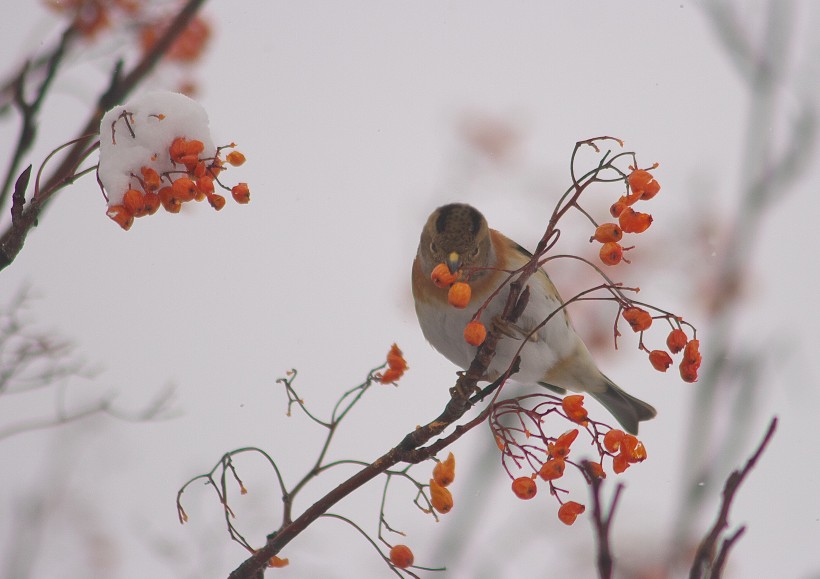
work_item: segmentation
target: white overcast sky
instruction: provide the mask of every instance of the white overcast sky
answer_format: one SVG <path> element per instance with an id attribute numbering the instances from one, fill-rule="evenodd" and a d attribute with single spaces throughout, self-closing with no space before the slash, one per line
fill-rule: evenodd
<path id="1" fill-rule="evenodd" d="M 709 318 L 688 301 L 695 267 L 710 265 L 718 253 L 690 243 L 697 219 L 726 223 L 737 199 L 750 96 L 697 2 L 291 2 L 214 0 L 205 6 L 217 36 L 198 73 L 215 143 L 236 142 L 249 161 L 230 175 L 251 185 L 252 204 L 145 218 L 126 234 L 105 217 L 105 205 L 92 176 L 61 192 L 0 284 L 3 304 L 26 282 L 39 295 L 29 314 L 39 327 L 72 339 L 83 357 L 102 371 L 92 382 L 75 381 L 67 391 L 70 406 L 116 390 L 118 407 L 138 409 L 167 384 L 174 384 L 179 418 L 140 425 L 103 418 L 0 442 L 3 479 L 0 521 L 13 520 L 31 497 L 48 492 L 52 514 L 32 576 L 87 577 L 92 562 L 107 578 L 226 576 L 246 555 L 224 533 L 217 502 L 205 488 L 194 487 L 185 496 L 191 523 L 179 526 L 173 500 L 180 485 L 234 448 L 256 444 L 273 454 L 294 482 L 317 454 L 322 435 L 301 416 L 285 418 L 285 397 L 274 381 L 292 367 L 300 370 L 297 388 L 314 411 L 327 414 L 339 393 L 358 383 L 397 341 L 412 367 L 398 388 L 378 388 L 351 414 L 332 451 L 333 457 L 372 460 L 416 425 L 434 417 L 446 402 L 455 369 L 426 344 L 415 322 L 408 275 L 422 224 L 432 208 L 452 200 L 468 201 L 483 210 L 491 225 L 532 248 L 559 194 L 568 184 L 567 161 L 575 140 L 603 134 L 621 136 L 645 164 L 658 161 L 662 192 L 652 203 L 655 222 L 633 255 L 654 265 L 619 271 L 623 281 L 642 287 L 641 298 L 677 310 L 699 326 L 702 343 L 710 340 Z M 782 418 L 776 439 L 741 491 L 730 518 L 732 525 L 749 524 L 730 561 L 731 577 L 817 577 L 820 572 L 820 470 L 815 457 L 818 367 L 817 246 L 819 172 L 815 165 L 763 220 L 737 338 L 738 345 L 779 352 L 751 438 L 740 442 L 739 465 L 774 412 Z M 492 438 L 482 429 L 455 445 L 459 466 L 454 514 L 437 525 L 407 508 L 414 494 L 397 484 L 389 512 L 391 524 L 406 531 L 419 565 L 451 565 L 446 577 L 519 576 L 525 571 L 592 574 L 591 533 L 585 520 L 568 529 L 556 521 L 554 503 L 546 495 L 524 504 L 513 497 L 501 468 L 484 469 L 480 482 L 469 478 Z M 623 569 L 666 548 L 680 485 L 692 387 L 650 368 L 627 335 L 618 354 L 601 355 L 601 366 L 616 382 L 657 407 L 660 416 L 640 429 L 650 459 L 622 476 L 627 485 L 614 534 Z M 26 158 L 36 166 L 50 150 L 74 135 L 121 47 L 114 42 L 73 56 L 45 109 L 38 147 Z M 320 521 L 284 551 L 292 566 L 268 574 L 291 577 L 388 576 L 387 570 L 355 532 L 336 521 Z M 797 1 L 783 112 L 792 111 L 795 95 L 817 91 L 818 5 Z M 456 128 L 468 116 L 500 119 L 514 126 L 522 138 L 506 166 L 478 162 L 464 150 Z M 58 33 L 56 20 L 35 4 L 3 17 L 4 73 Z M 247 536 L 259 544 L 279 522 L 273 476 L 249 460 L 238 463 L 250 492 L 238 510 Z M 459 501 L 486 513 L 475 520 L 467 558 L 449 562 L 439 546 L 455 530 Z M 53 395 L 0 397 L 0 425 L 51 413 Z M 375 529 L 380 489 L 373 485 L 339 508 L 370 532 Z M 761 29 L 762 2 L 743 3 L 744 26 Z M 297 509 L 339 482 L 331 473 L 297 502 Z M 17 126 L 3 118 L 0 154 L 5 159 Z M 583 232 L 566 230 L 561 238 L 587 252 Z M 0 522 L 0 558 L 15 531 Z M 160 87 L 174 76 L 158 74 L 146 88 Z M 559 289 L 573 287 L 573 279 L 554 277 Z"/>

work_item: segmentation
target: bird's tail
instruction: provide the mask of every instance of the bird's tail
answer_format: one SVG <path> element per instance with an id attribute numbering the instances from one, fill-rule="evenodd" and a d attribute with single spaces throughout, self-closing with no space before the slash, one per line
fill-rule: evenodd
<path id="1" fill-rule="evenodd" d="M 608 378 L 602 375 L 606 384 L 606 390 L 599 392 L 590 392 L 590 394 L 608 410 L 628 433 L 637 434 L 639 422 L 654 418 L 656 414 L 655 408 L 639 399 L 625 392 Z"/>

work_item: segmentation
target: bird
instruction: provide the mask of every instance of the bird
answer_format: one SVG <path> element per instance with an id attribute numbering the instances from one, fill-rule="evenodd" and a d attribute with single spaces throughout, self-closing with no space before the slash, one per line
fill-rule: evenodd
<path id="1" fill-rule="evenodd" d="M 490 228 L 484 215 L 469 204 L 452 203 L 437 208 L 429 217 L 423 228 L 412 268 L 412 291 L 418 320 L 424 337 L 435 349 L 460 368 L 467 370 L 479 349 L 464 340 L 464 329 L 478 309 L 507 278 L 508 272 L 526 264 L 532 256 L 527 250 L 498 231 Z M 588 393 L 602 404 L 628 433 L 637 434 L 639 422 L 654 418 L 657 412 L 652 406 L 625 392 L 599 370 L 590 352 L 573 327 L 560 295 L 544 269 L 540 268 L 528 280 L 529 300 L 521 316 L 512 327 L 500 320 L 510 287 L 499 292 L 482 313 L 482 320 L 489 320 L 502 333 L 495 355 L 482 380 L 493 381 L 507 371 L 524 339 L 519 368 L 511 379 L 523 384 L 544 386 L 561 393 L 569 391 Z M 467 273 L 472 292 L 467 308 L 459 309 L 448 305 L 448 289 L 435 284 L 431 278 L 433 269 L 442 262 L 453 275 L 461 269 Z M 555 315 L 532 335 L 531 331 L 556 310 Z"/>

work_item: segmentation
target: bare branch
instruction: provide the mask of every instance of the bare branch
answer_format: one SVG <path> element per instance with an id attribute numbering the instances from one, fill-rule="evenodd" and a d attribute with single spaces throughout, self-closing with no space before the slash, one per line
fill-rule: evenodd
<path id="1" fill-rule="evenodd" d="M 0 191 L 0 207 L 4 206 L 7 199 L 10 186 L 22 158 L 31 147 L 36 137 L 37 119 L 41 105 L 54 79 L 68 47 L 76 32 L 74 26 L 69 26 L 62 35 L 60 41 L 48 58 L 45 75 L 40 84 L 32 101 L 28 103 L 25 98 L 25 86 L 30 64 L 26 62 L 15 80 L 14 89 L 14 103 L 19 108 L 22 118 L 22 124 L 15 149 L 12 155 L 8 169 Z"/>
<path id="2" fill-rule="evenodd" d="M 604 480 L 600 478 L 588 467 L 589 463 L 584 464 L 586 474 L 591 486 L 592 508 L 592 521 L 595 533 L 597 549 L 597 564 L 599 576 L 603 579 L 611 579 L 613 571 L 613 560 L 609 536 L 611 524 L 620 496 L 624 488 L 623 484 L 619 483 L 616 487 L 608 512 L 604 514 L 601 496 L 601 489 Z"/>

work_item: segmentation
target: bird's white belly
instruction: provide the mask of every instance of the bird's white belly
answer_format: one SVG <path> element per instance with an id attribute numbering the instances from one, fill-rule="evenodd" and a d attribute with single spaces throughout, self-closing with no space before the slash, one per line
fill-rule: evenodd
<path id="1" fill-rule="evenodd" d="M 526 340 L 503 335 L 497 345 L 496 353 L 487 372 L 486 379 L 493 380 L 505 371 L 512 363 L 520 348 L 521 362 L 519 372 L 513 376 L 514 380 L 524 383 L 534 383 L 544 379 L 546 372 L 572 351 L 576 339 L 564 311 L 558 311 L 545 326 L 537 331 L 535 340 Z M 470 345 L 464 340 L 463 333 L 465 327 L 485 298 L 473 296 L 470 305 L 463 310 L 434 303 L 416 302 L 417 313 L 424 336 L 442 354 L 462 369 L 466 369 L 475 357 L 478 348 Z M 515 327 L 528 331 L 540 323 L 562 305 L 557 299 L 548 297 L 540 286 L 538 277 L 531 281 L 530 301 Z M 501 291 L 482 314 L 481 321 L 491 330 L 494 318 L 501 314 L 507 299 L 508 291 Z"/>

